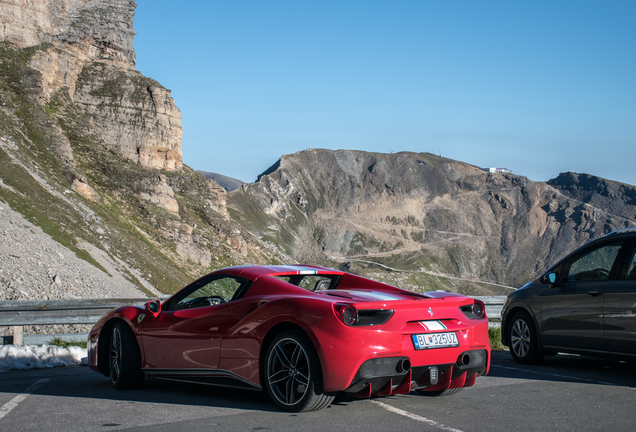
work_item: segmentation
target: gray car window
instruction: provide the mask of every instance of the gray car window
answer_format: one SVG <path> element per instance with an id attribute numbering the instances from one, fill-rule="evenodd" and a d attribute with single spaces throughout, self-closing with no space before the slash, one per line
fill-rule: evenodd
<path id="1" fill-rule="evenodd" d="M 576 259 L 571 263 L 566 281 L 572 282 L 595 281 L 600 281 L 609 279 L 610 272 L 622 245 L 620 244 L 610 244 L 598 248 Z"/>
<path id="2" fill-rule="evenodd" d="M 633 254 L 626 274 L 626 278 L 630 280 L 636 280 L 636 249 Z"/>

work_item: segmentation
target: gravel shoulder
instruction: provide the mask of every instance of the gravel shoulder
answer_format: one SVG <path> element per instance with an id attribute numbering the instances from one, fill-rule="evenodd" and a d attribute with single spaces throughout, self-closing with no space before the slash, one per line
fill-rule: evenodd
<path id="1" fill-rule="evenodd" d="M 108 274 L 76 256 L 75 253 L 55 241 L 38 227 L 29 222 L 20 214 L 14 211 L 5 203 L 0 200 L 0 301 L 7 300 L 98 298 L 137 298 L 147 296 L 120 273 L 121 263 L 113 263 L 103 251 L 88 250 L 91 255 L 109 272 Z M 0 327 L 0 335 L 7 334 L 8 327 Z M 33 328 L 25 328 L 25 334 L 35 332 Z M 81 332 L 86 326 L 75 326 Z M 54 330 L 61 330 L 58 325 Z"/>

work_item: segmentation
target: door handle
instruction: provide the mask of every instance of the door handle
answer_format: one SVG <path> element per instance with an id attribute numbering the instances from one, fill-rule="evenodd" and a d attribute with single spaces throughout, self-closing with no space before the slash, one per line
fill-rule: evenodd
<path id="1" fill-rule="evenodd" d="M 594 297 L 598 296 L 603 294 L 603 292 L 597 289 L 597 290 L 588 291 L 588 294 Z"/>

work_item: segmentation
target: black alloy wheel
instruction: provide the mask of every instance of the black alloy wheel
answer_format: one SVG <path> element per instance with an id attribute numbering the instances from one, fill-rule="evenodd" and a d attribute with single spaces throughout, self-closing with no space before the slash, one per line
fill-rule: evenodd
<path id="1" fill-rule="evenodd" d="M 292 330 L 283 332 L 276 336 L 269 346 L 264 362 L 264 382 L 266 390 L 273 402 L 284 410 L 292 412 L 319 410 L 329 405 L 335 397 L 335 393 L 324 393 L 322 386 L 322 374 L 319 360 L 312 343 L 306 335 L 300 331 Z"/>
<path id="2" fill-rule="evenodd" d="M 118 321 L 113 327 L 111 333 L 109 357 L 109 365 L 110 379 L 114 388 L 119 389 L 139 388 L 143 383 L 145 376 L 141 369 L 141 357 L 139 347 L 132 331 L 127 324 L 122 321 Z"/>

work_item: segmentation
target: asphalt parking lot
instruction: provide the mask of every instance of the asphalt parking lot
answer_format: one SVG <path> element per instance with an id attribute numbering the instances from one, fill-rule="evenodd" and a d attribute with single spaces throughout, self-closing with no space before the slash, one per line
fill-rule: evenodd
<path id="1" fill-rule="evenodd" d="M 539 366 L 524 366 L 516 364 L 507 352 L 494 353 L 490 375 L 478 379 L 475 386 L 452 396 L 432 398 L 414 394 L 362 400 L 339 397 L 330 407 L 316 412 L 293 414 L 278 411 L 263 393 L 206 386 L 174 383 L 148 379 L 141 390 L 117 391 L 111 387 L 108 379 L 83 367 L 77 367 L 7 372 L 0 374 L 0 431 L 113 431 L 117 430 L 180 431 L 231 431 L 286 430 L 321 431 L 335 430 L 362 431 L 409 430 L 428 431 L 522 431 L 557 430 L 562 431 L 631 430 L 636 422 L 636 370 L 632 364 L 567 355 L 549 357 Z"/>

